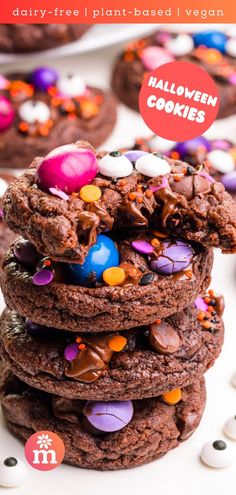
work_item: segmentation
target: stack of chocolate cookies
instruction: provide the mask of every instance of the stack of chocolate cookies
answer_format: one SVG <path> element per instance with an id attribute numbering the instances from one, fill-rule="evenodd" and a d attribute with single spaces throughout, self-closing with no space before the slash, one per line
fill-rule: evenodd
<path id="1" fill-rule="evenodd" d="M 214 246 L 226 253 L 236 252 L 236 215 L 234 202 L 222 185 L 210 177 L 206 164 L 194 166 L 157 154 L 136 150 L 126 152 L 96 153 L 89 143 L 81 142 L 56 148 L 44 158 L 36 158 L 23 175 L 10 185 L 4 197 L 4 216 L 9 228 L 22 236 L 13 243 L 4 257 L 1 284 L 7 307 L 1 319 L 3 369 L 2 376 L 2 406 L 4 415 L 12 432 L 25 441 L 35 431 L 49 430 L 59 434 L 65 445 L 65 462 L 81 467 L 105 470 L 133 467 L 158 458 L 190 436 L 199 424 L 205 405 L 204 372 L 213 365 L 222 347 L 224 330 L 221 317 L 224 309 L 223 297 L 207 289 L 210 283 Z"/>

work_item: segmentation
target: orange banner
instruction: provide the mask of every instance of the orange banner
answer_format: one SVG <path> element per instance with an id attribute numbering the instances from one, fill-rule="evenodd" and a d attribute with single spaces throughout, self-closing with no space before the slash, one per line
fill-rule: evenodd
<path id="1" fill-rule="evenodd" d="M 78 23 L 94 24 L 103 23 L 212 23 L 236 23 L 236 0 L 120 0 L 86 0 L 82 2 L 81 0 L 2 0 L 1 4 L 0 19 L 0 23 L 12 23 L 16 24 L 21 23 L 69 23 L 73 24 Z"/>

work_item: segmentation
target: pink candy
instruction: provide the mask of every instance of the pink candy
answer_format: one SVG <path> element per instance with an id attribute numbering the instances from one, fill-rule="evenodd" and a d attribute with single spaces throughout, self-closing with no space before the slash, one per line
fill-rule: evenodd
<path id="1" fill-rule="evenodd" d="M 15 115 L 11 102 L 4 96 L 0 96 L 0 132 L 4 131 L 10 127 L 14 119 Z"/>
<path id="2" fill-rule="evenodd" d="M 174 59 L 172 55 L 166 50 L 162 48 L 155 46 L 151 46 L 144 48 L 144 49 L 141 56 L 142 61 L 146 69 L 151 71 L 158 67 L 162 65 L 173 61 Z"/>

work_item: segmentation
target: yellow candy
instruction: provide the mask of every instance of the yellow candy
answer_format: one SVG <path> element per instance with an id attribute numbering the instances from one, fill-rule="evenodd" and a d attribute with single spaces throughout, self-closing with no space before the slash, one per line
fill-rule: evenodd
<path id="1" fill-rule="evenodd" d="M 85 185 L 87 186 L 83 186 L 80 190 L 80 198 L 84 201 L 88 203 L 98 201 L 101 197 L 101 190 L 99 187 L 92 185 Z"/>
<path id="2" fill-rule="evenodd" d="M 178 388 L 178 389 L 173 390 L 162 395 L 162 399 L 169 405 L 174 405 L 178 403 L 181 399 L 182 395 L 181 389 Z"/>
<path id="3" fill-rule="evenodd" d="M 119 285 L 123 283 L 126 277 L 124 269 L 119 267 L 113 267 L 106 269 L 103 273 L 103 279 L 105 283 L 111 286 L 115 286 Z"/>
<path id="4" fill-rule="evenodd" d="M 108 343 L 110 349 L 115 352 L 120 352 L 125 346 L 127 342 L 127 339 L 124 337 L 120 335 L 115 335 L 110 339 L 109 344 Z"/>

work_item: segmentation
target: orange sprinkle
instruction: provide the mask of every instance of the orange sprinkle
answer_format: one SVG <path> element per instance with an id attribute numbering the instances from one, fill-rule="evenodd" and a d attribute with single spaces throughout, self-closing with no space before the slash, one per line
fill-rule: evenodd
<path id="1" fill-rule="evenodd" d="M 131 52 L 126 52 L 124 55 L 124 57 L 125 61 L 130 62 L 132 62 L 133 61 L 135 57 L 133 53 Z"/>
<path id="2" fill-rule="evenodd" d="M 119 181 L 119 186 L 124 187 L 127 183 L 127 181 L 123 179 Z"/>
<path id="3" fill-rule="evenodd" d="M 205 297 L 204 300 L 205 303 L 208 304 L 210 303 L 211 299 L 209 297 Z"/>
<path id="4" fill-rule="evenodd" d="M 122 351 L 125 346 L 127 342 L 127 339 L 124 337 L 120 335 L 114 335 L 109 341 L 108 345 L 111 350 L 115 352 L 119 352 Z"/>
<path id="5" fill-rule="evenodd" d="M 142 185 L 139 184 L 137 187 L 137 191 L 140 192 L 142 192 Z"/>
<path id="6" fill-rule="evenodd" d="M 155 238 L 151 240 L 151 245 L 154 247 L 159 247 L 160 245 L 160 241 L 156 238 Z"/>
<path id="7" fill-rule="evenodd" d="M 86 345 L 85 347 L 85 344 L 79 344 L 78 348 L 80 349 L 78 350 L 82 350 L 85 349 Z"/>
<path id="8" fill-rule="evenodd" d="M 138 204 L 139 203 L 142 203 L 143 201 L 143 199 L 140 195 L 137 199 Z"/>
<path id="9" fill-rule="evenodd" d="M 193 274 L 192 270 L 188 269 L 190 270 L 185 270 L 184 274 L 185 272 L 185 274 L 188 278 L 192 278 Z"/>
<path id="10" fill-rule="evenodd" d="M 172 151 L 171 154 L 171 158 L 175 159 L 175 160 L 179 159 L 179 155 L 180 156 L 178 152 L 176 151 Z"/>
<path id="11" fill-rule="evenodd" d="M 203 321 L 205 317 L 205 312 L 200 311 L 197 316 L 197 318 L 199 321 Z"/>
<path id="12" fill-rule="evenodd" d="M 81 341 L 81 337 L 77 337 L 76 340 L 77 343 L 80 343 Z"/>
<path id="13" fill-rule="evenodd" d="M 149 189 L 149 190 L 146 191 L 145 194 L 147 198 L 151 198 L 153 194 L 153 191 Z"/>
<path id="14" fill-rule="evenodd" d="M 43 264 L 45 265 L 43 266 L 50 266 L 51 264 L 51 260 L 45 260 Z"/>
<path id="15" fill-rule="evenodd" d="M 214 290 L 210 289 L 209 288 L 208 292 L 211 297 L 214 296 Z"/>
<path id="16" fill-rule="evenodd" d="M 214 312 L 214 310 L 213 306 L 209 306 L 208 308 L 208 312 L 211 313 L 213 310 Z"/>
<path id="17" fill-rule="evenodd" d="M 88 119 L 97 115 L 99 111 L 99 107 L 97 103 L 93 101 L 87 100 L 83 100 L 85 101 L 81 101 L 80 106 L 81 113 L 83 117 Z"/>
<path id="18" fill-rule="evenodd" d="M 202 327 L 206 329 L 209 329 L 211 327 L 211 323 L 209 321 L 206 321 L 202 322 Z"/>
<path id="19" fill-rule="evenodd" d="M 155 322 L 158 326 L 161 322 L 161 319 L 160 318 L 156 320 Z"/>
<path id="20" fill-rule="evenodd" d="M 22 132 L 27 132 L 28 130 L 28 124 L 24 122 L 21 122 L 18 127 L 20 128 L 18 129 Z"/>
<path id="21" fill-rule="evenodd" d="M 132 192 L 131 191 L 128 195 L 129 199 L 132 201 L 136 199 L 136 193 Z"/>
<path id="22" fill-rule="evenodd" d="M 174 175 L 174 180 L 175 182 L 179 182 L 181 180 L 182 176 L 180 175 Z"/>
<path id="23" fill-rule="evenodd" d="M 54 86 L 52 86 L 48 88 L 47 91 L 50 96 L 56 96 L 56 95 L 58 92 L 57 88 Z"/>
<path id="24" fill-rule="evenodd" d="M 206 51 L 203 57 L 203 60 L 208 63 L 214 65 L 220 63 L 222 59 L 222 55 L 219 50 L 213 48 L 206 50 Z"/>
<path id="25" fill-rule="evenodd" d="M 162 399 L 169 405 L 174 405 L 178 403 L 181 399 L 182 397 L 182 393 L 180 388 L 176 388 L 178 389 L 173 390 L 162 395 Z"/>
<path id="26" fill-rule="evenodd" d="M 47 136 L 49 134 L 49 130 L 47 126 L 45 125 L 44 127 L 43 125 L 39 127 L 39 134 L 43 136 Z"/>

